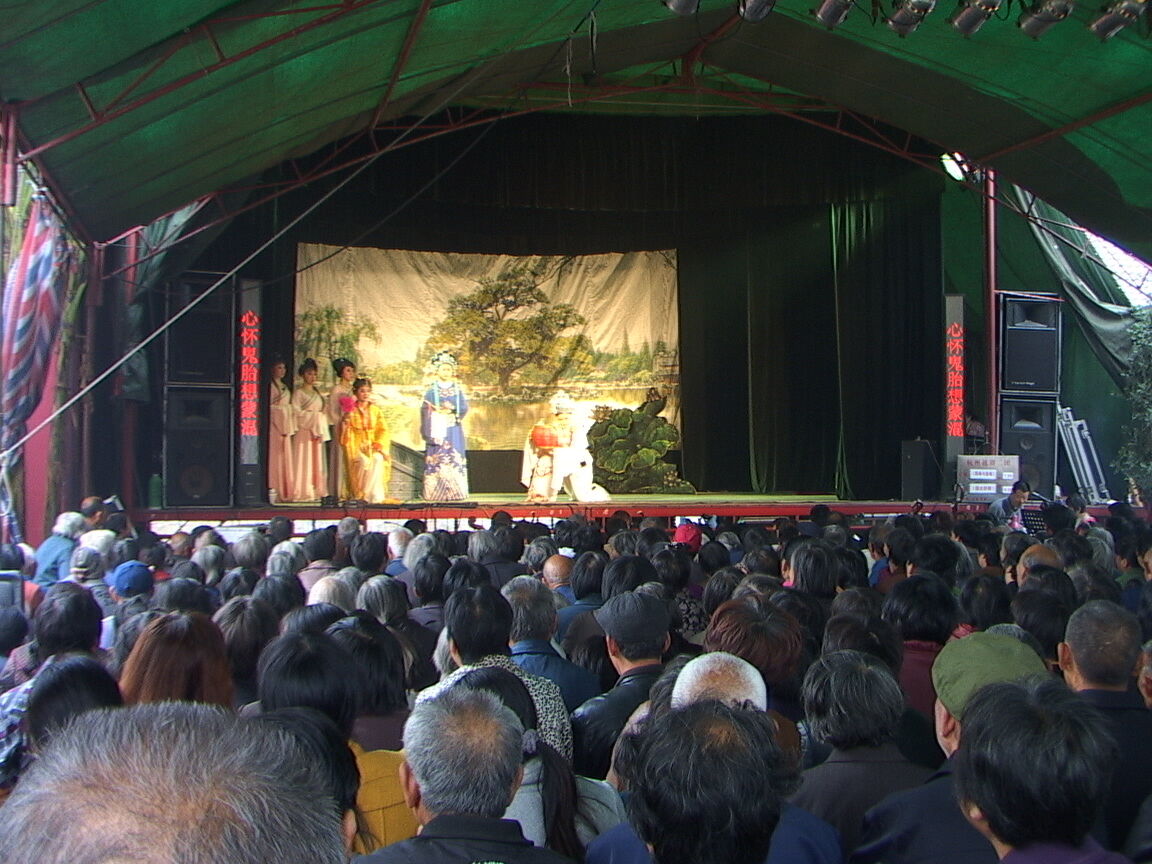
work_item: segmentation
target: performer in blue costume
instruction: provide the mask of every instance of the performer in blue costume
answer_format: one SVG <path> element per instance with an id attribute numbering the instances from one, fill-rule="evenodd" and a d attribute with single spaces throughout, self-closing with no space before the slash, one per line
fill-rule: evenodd
<path id="1" fill-rule="evenodd" d="M 449 352 L 439 352 L 431 359 L 436 378 L 426 391 L 421 408 L 421 433 L 426 445 L 423 493 L 425 501 L 453 501 L 466 499 L 469 495 L 465 437 L 461 422 L 468 409 L 468 403 L 462 386 L 457 379 L 457 360 Z"/>

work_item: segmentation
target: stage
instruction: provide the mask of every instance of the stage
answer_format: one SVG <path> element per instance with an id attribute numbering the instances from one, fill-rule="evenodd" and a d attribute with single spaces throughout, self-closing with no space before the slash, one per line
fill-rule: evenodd
<path id="1" fill-rule="evenodd" d="M 550 524 L 578 513 L 591 520 L 602 520 L 623 509 L 636 519 L 651 516 L 678 518 L 728 517 L 740 521 L 767 521 L 782 516 L 806 518 L 813 504 L 824 504 L 851 517 L 852 523 L 858 525 L 895 515 L 956 509 L 974 513 L 982 512 L 988 505 L 982 502 L 846 501 L 830 495 L 801 494 L 764 496 L 748 494 L 706 493 L 691 495 L 644 495 L 618 496 L 608 503 L 584 503 L 567 500 L 546 504 L 528 504 L 522 498 L 503 494 L 478 494 L 463 502 L 438 503 L 416 500 L 389 506 L 323 507 L 307 504 L 288 504 L 247 507 L 190 507 L 132 510 L 133 523 L 150 527 L 162 536 L 204 524 L 233 532 L 266 522 L 276 515 L 293 519 L 297 535 L 334 523 L 346 516 L 354 516 L 370 530 L 384 530 L 410 519 L 424 519 L 431 529 L 465 530 L 487 526 L 493 513 L 504 510 L 517 520 L 541 521 Z"/>

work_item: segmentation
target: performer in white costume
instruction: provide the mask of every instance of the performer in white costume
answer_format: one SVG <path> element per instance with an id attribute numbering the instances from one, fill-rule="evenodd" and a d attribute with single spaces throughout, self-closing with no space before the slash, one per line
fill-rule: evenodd
<path id="1" fill-rule="evenodd" d="M 537 423 L 530 432 L 524 446 L 521 481 L 528 489 L 527 501 L 534 503 L 554 502 L 563 488 L 576 501 L 593 503 L 611 501 L 608 492 L 593 481 L 593 460 L 588 448 L 587 431 L 591 424 L 589 418 L 575 414 L 576 404 L 566 392 L 558 391 L 551 401 L 552 416 Z"/>

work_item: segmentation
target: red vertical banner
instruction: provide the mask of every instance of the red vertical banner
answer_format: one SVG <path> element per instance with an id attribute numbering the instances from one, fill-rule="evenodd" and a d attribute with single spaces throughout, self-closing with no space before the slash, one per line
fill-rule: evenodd
<path id="1" fill-rule="evenodd" d="M 240 465 L 259 464 L 260 418 L 261 407 L 260 389 L 261 365 L 262 323 L 259 313 L 252 309 L 245 309 L 238 319 L 239 375 L 239 399 L 238 424 Z"/>
<path id="2" fill-rule="evenodd" d="M 946 357 L 945 378 L 945 397 L 946 435 L 950 438 L 963 438 L 965 434 L 964 406 L 965 402 L 964 380 L 965 372 L 964 356 L 965 346 L 965 330 L 962 322 L 949 322 L 945 332 L 945 353 Z"/>
<path id="3" fill-rule="evenodd" d="M 962 295 L 946 295 L 944 299 L 944 375 L 943 379 L 944 417 L 944 459 L 946 476 L 954 477 L 958 456 L 964 452 L 966 428 L 966 392 L 965 387 L 966 365 L 966 330 L 964 322 L 964 304 Z"/>

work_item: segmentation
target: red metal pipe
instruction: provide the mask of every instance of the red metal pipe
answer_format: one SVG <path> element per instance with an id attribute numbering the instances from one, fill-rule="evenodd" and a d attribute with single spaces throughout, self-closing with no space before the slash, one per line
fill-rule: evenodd
<path id="1" fill-rule="evenodd" d="M 681 77 L 687 82 L 692 83 L 695 79 L 695 68 L 703 52 L 712 44 L 724 36 L 736 26 L 741 20 L 740 15 L 733 15 L 714 30 L 706 35 L 682 57 Z"/>
<path id="2" fill-rule="evenodd" d="M 999 295 L 997 271 L 997 222 L 996 199 L 997 181 L 995 169 L 986 168 L 984 175 L 984 259 L 987 389 L 987 429 L 992 453 L 999 453 L 1000 442 L 999 401 L 999 365 L 1000 345 L 999 322 Z"/>
<path id="3" fill-rule="evenodd" d="M 16 119 L 18 109 L 16 105 L 0 104 L 0 164 L 0 206 L 10 207 L 15 205 L 17 194 L 16 172 L 18 157 Z"/>
<path id="4" fill-rule="evenodd" d="M 113 110 L 104 109 L 98 118 L 56 138 L 35 147 L 23 154 L 20 161 L 24 162 L 42 153 L 73 140 L 106 123 L 204 78 L 217 71 L 306 32 L 349 15 L 381 0 L 359 0 L 340 7 L 336 11 L 286 31 L 264 41 L 238 52 L 230 57 L 183 76 L 155 90 Z M 115 105 L 124 97 L 123 92 L 108 104 Z M 129 91 L 136 88 L 141 82 L 139 78 L 129 86 Z"/>
<path id="5" fill-rule="evenodd" d="M 985 164 L 1016 151 L 1030 148 L 1053 138 L 1060 137 L 1152 101 L 1152 90 L 1108 107 L 1089 116 L 1050 130 L 1033 137 L 977 158 L 978 163 Z"/>
<path id="6" fill-rule="evenodd" d="M 400 76 L 406 66 L 418 35 L 423 27 L 428 13 L 432 4 L 432 0 L 422 0 L 421 4 L 410 24 L 384 94 L 373 113 L 369 128 L 375 127 L 389 103 Z"/>
<path id="7" fill-rule="evenodd" d="M 122 411 L 120 469 L 120 494 L 126 508 L 133 509 L 136 505 L 137 472 L 136 467 L 136 444 L 138 425 L 138 404 L 133 399 L 121 399 Z M 125 248 L 124 301 L 126 306 L 133 302 L 139 267 L 138 260 L 142 229 L 139 229 L 128 236 Z"/>

